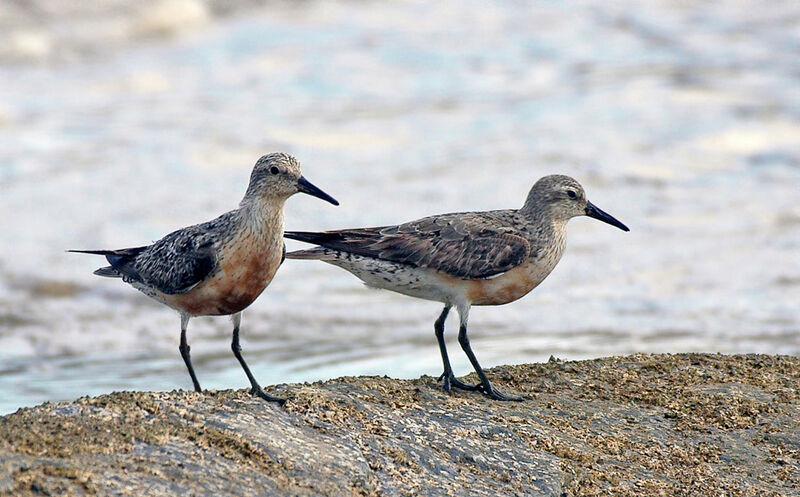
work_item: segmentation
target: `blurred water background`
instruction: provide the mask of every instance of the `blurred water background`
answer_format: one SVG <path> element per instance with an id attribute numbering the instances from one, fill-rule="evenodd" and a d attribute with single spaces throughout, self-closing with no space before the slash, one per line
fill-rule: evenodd
<path id="1" fill-rule="evenodd" d="M 571 221 L 568 251 L 552 275 L 528 297 L 507 306 L 472 309 L 472 343 L 484 366 L 644 352 L 800 353 L 800 2 L 692 1 L 537 2 L 503 1 L 271 2 L 176 0 L 73 2 L 38 0 L 0 4 L 0 414 L 36 403 L 124 389 L 165 390 L 192 386 L 178 352 L 179 318 L 120 282 L 92 276 L 101 258 L 65 253 L 65 249 L 139 246 L 184 225 L 204 221 L 237 206 L 257 157 L 280 149 L 301 158 L 307 178 L 343 202 L 338 209 L 308 196 L 292 197 L 287 206 L 287 228 L 308 230 L 391 224 L 441 212 L 518 207 L 536 178 L 549 173 L 568 173 L 583 183 L 592 201 L 632 227 L 629 234 L 585 217 Z M 321 263 L 288 260 L 265 293 L 243 314 L 244 354 L 262 384 L 317 380 L 343 375 L 435 376 L 442 370 L 432 328 L 441 305 L 365 288 L 347 272 Z M 226 318 L 193 319 L 189 333 L 196 370 L 204 388 L 244 388 L 248 382 L 229 350 L 230 324 Z M 455 340 L 455 320 L 451 316 L 449 338 L 457 375 L 471 371 Z"/>

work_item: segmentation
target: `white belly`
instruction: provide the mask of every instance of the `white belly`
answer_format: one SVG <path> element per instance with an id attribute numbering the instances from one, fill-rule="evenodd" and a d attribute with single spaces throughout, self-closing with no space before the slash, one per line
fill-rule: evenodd
<path id="1" fill-rule="evenodd" d="M 463 302 L 467 281 L 455 279 L 429 269 L 411 267 L 407 265 L 390 262 L 352 254 L 339 254 L 338 258 L 332 260 L 323 258 L 324 261 L 342 268 L 352 273 L 370 287 L 389 290 L 413 297 L 455 305 L 459 302 Z"/>

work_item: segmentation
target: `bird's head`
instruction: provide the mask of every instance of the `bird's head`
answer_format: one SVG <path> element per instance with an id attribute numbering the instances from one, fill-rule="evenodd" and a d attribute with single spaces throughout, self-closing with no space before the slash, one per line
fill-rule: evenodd
<path id="1" fill-rule="evenodd" d="M 609 214 L 598 208 L 587 199 L 584 189 L 575 179 L 565 175 L 549 175 L 538 180 L 531 189 L 521 211 L 527 215 L 537 216 L 545 214 L 556 220 L 565 222 L 573 217 L 584 215 L 600 220 L 625 231 L 630 231 L 625 225 Z"/>
<path id="2" fill-rule="evenodd" d="M 265 199 L 272 199 L 284 201 L 294 194 L 300 192 L 314 196 L 339 206 L 339 202 L 311 183 L 302 176 L 300 164 L 293 156 L 283 153 L 272 153 L 263 156 L 257 161 L 252 171 L 249 185 L 244 200 Z"/>

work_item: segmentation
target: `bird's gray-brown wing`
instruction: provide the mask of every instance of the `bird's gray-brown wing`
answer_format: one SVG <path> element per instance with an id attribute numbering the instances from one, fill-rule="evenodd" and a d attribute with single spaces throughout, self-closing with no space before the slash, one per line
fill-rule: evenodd
<path id="1" fill-rule="evenodd" d="M 167 294 L 179 294 L 189 291 L 213 273 L 216 268 L 217 261 L 214 237 L 208 234 L 190 227 L 169 234 L 132 258 L 124 258 L 116 262 L 109 261 L 114 269 L 120 272 L 125 279 L 136 281 Z"/>
<path id="2" fill-rule="evenodd" d="M 167 294 L 178 294 L 187 292 L 212 274 L 217 268 L 216 246 L 218 237 L 229 225 L 226 214 L 213 221 L 181 229 L 167 235 L 150 246 L 113 250 L 75 250 L 74 252 L 90 253 L 105 256 L 111 266 L 98 269 L 95 274 L 112 277 L 122 277 L 125 282 L 141 284 Z"/>
<path id="3" fill-rule="evenodd" d="M 420 267 L 431 268 L 459 278 L 470 279 L 487 278 L 507 271 L 523 263 L 529 255 L 531 247 L 526 239 L 513 233 L 513 229 L 498 224 L 496 219 L 479 213 L 466 213 L 434 216 L 396 226 L 330 231 L 318 233 L 298 232 L 286 232 L 285 237 L 316 244 L 329 249 Z"/>

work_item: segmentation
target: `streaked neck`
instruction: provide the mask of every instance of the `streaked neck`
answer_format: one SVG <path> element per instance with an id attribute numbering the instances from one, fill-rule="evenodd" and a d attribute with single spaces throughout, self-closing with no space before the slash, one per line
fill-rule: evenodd
<path id="1" fill-rule="evenodd" d="M 239 211 L 244 223 L 251 232 L 258 234 L 268 234 L 277 233 L 279 237 L 282 237 L 284 222 L 284 209 L 285 199 L 275 198 L 246 198 L 241 201 Z"/>

